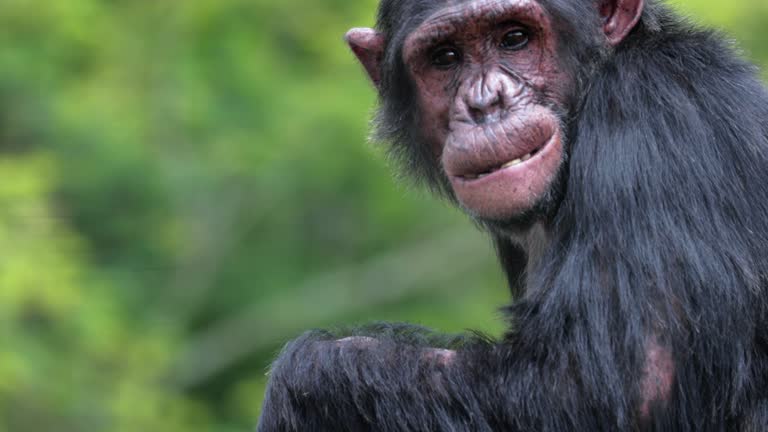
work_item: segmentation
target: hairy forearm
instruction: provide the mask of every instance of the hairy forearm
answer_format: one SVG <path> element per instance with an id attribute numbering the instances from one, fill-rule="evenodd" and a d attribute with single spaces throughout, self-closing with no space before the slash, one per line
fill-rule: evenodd
<path id="1" fill-rule="evenodd" d="M 643 370 L 634 372 L 609 362 L 597 363 L 583 362 L 577 367 L 577 347 L 585 349 L 577 338 L 561 345 L 571 348 L 552 353 L 544 342 L 522 343 L 528 339 L 511 334 L 502 342 L 493 342 L 477 336 L 444 337 L 417 327 L 397 325 L 382 325 L 375 328 L 334 334 L 326 332 L 309 333 L 288 345 L 274 365 L 258 432 L 317 431 L 525 431 L 598 430 L 600 425 L 610 425 L 616 431 L 647 424 L 654 410 L 662 409 L 669 400 L 675 367 L 668 347 L 654 338 L 649 339 L 642 361 L 637 365 Z M 613 376 L 630 377 L 624 381 L 612 381 Z"/>
<path id="2" fill-rule="evenodd" d="M 488 383 L 479 383 L 464 363 L 473 361 L 481 346 L 490 349 L 491 345 L 477 338 L 440 337 L 417 327 L 385 326 L 378 333 L 364 330 L 355 334 L 310 333 L 288 345 L 273 367 L 267 398 L 258 432 L 302 430 L 324 431 L 365 430 L 395 431 L 416 430 L 491 430 L 492 421 L 487 416 L 494 408 L 480 402 L 492 400 L 478 395 L 489 391 Z"/>

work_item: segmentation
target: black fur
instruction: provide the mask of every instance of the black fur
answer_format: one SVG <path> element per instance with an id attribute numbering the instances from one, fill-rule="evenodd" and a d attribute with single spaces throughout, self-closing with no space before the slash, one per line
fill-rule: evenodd
<path id="1" fill-rule="evenodd" d="M 578 78 L 568 123 L 568 163 L 557 202 L 543 222 L 529 234 L 510 240 L 505 229 L 492 231 L 502 264 L 519 296 L 509 310 L 511 329 L 501 342 L 477 336 L 449 337 L 406 325 L 380 325 L 343 333 L 312 332 L 289 344 L 275 364 L 258 431 L 613 431 L 636 430 L 677 431 L 768 431 L 768 311 L 765 292 L 768 249 L 768 95 L 755 75 L 755 68 L 739 59 L 724 36 L 686 24 L 660 5 L 648 4 L 640 23 L 615 51 L 600 49 L 597 34 L 588 33 L 598 19 L 590 0 L 541 0 L 555 20 L 563 45 L 562 60 Z M 442 2 L 432 0 L 384 0 L 378 26 L 389 35 L 378 134 L 389 142 L 408 170 L 450 196 L 439 167 L 417 144 L 412 89 L 398 54 L 403 38 Z M 656 404 L 646 420 L 639 415 L 640 381 L 648 338 L 654 335 L 673 355 L 676 374 L 670 399 Z M 454 364 L 447 366 L 425 358 L 423 347 L 444 347 L 459 350 Z M 331 342 L 350 334 L 374 336 L 373 345 L 341 344 Z"/>

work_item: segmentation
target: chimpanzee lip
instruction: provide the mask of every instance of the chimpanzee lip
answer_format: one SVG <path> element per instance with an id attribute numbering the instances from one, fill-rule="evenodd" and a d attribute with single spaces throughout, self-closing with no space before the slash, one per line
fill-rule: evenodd
<path id="1" fill-rule="evenodd" d="M 465 181 L 471 181 L 481 179 L 500 170 L 512 168 L 527 162 L 537 154 L 540 148 L 537 148 L 523 156 L 509 161 L 499 165 L 494 166 L 485 171 L 474 174 L 469 174 L 457 175 L 457 177 Z"/>
<path id="2" fill-rule="evenodd" d="M 531 163 L 535 163 L 538 155 L 548 146 L 554 141 L 555 134 L 551 134 L 539 145 L 524 155 L 516 156 L 509 160 L 500 162 L 483 169 L 459 174 L 451 175 L 456 179 L 465 183 L 469 183 L 485 179 L 487 177 L 499 172 L 509 170 L 514 170 Z"/>

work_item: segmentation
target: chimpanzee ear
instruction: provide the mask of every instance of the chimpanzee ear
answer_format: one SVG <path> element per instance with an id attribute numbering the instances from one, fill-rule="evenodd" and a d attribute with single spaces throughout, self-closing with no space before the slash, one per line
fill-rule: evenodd
<path id="1" fill-rule="evenodd" d="M 604 25 L 603 30 L 608 40 L 611 45 L 617 45 L 625 38 L 638 22 L 642 14 L 644 6 L 644 0 L 603 0 L 600 5 L 600 13 L 604 21 Z"/>
<path id="2" fill-rule="evenodd" d="M 378 88 L 380 84 L 381 76 L 382 60 L 384 52 L 384 46 L 385 40 L 384 35 L 371 28 L 353 28 L 345 34 L 345 39 L 356 56 L 365 69 L 373 83 Z"/>

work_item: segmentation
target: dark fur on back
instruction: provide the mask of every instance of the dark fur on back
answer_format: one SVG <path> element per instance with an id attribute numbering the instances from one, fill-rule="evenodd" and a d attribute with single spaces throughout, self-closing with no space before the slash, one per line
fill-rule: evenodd
<path id="1" fill-rule="evenodd" d="M 539 267 L 528 269 L 530 290 L 513 309 L 519 328 L 512 338 L 558 347 L 554 355 L 563 368 L 575 361 L 580 366 L 579 379 L 597 399 L 586 405 L 611 409 L 609 416 L 622 428 L 635 406 L 624 396 L 631 393 L 636 379 L 625 372 L 638 368 L 645 338 L 657 333 L 673 351 L 677 376 L 672 400 L 664 416 L 657 416 L 658 430 L 719 430 L 736 424 L 755 403 L 765 397 L 766 329 L 765 278 L 768 248 L 768 94 L 756 78 L 754 67 L 737 58 L 728 40 L 718 33 L 694 29 L 656 6 L 626 42 L 607 58 L 591 79 L 571 135 L 571 153 L 567 191 L 551 226 L 552 239 Z"/>
<path id="2" fill-rule="evenodd" d="M 765 274 L 768 264 L 768 94 L 755 76 L 755 68 L 739 59 L 727 39 L 715 32 L 695 29 L 659 7 L 652 7 L 630 38 L 602 63 L 591 80 L 571 134 L 571 153 L 567 191 L 551 226 L 552 239 L 539 267 L 529 269 L 529 291 L 513 309 L 519 330 L 511 337 L 529 343 L 558 347 L 553 354 L 564 369 L 575 361 L 580 366 L 579 381 L 591 389 L 594 400 L 585 405 L 611 409 L 608 419 L 622 428 L 635 407 L 627 398 L 637 381 L 625 371 L 636 370 L 641 359 L 644 338 L 657 333 L 673 350 L 676 368 L 675 392 L 664 416 L 656 416 L 657 430 L 706 431 L 734 427 L 766 394 L 766 311 Z"/>
<path id="3" fill-rule="evenodd" d="M 670 16 L 658 16 L 661 31 L 641 26 L 600 70 L 593 80 L 574 132 L 567 193 L 552 228 L 555 235 L 541 269 L 534 269 L 539 297 L 527 301 L 555 309 L 539 314 L 549 320 L 575 320 L 568 327 L 589 345 L 574 348 L 583 357 L 609 351 L 614 360 L 593 356 L 602 365 L 581 379 L 593 383 L 594 390 L 618 403 L 622 398 L 622 359 L 632 361 L 648 332 L 657 332 L 674 351 L 677 379 L 667 430 L 717 430 L 739 416 L 765 393 L 763 365 L 768 361 L 761 341 L 765 336 L 765 275 L 768 253 L 768 188 L 764 182 L 768 177 L 768 96 L 756 78 L 754 68 L 737 59 L 727 41 L 717 33 L 693 30 Z"/>
<path id="4" fill-rule="evenodd" d="M 560 37 L 562 62 L 578 77 L 567 125 L 569 158 L 558 205 L 541 224 L 546 232 L 535 258 L 526 262 L 526 251 L 497 231 L 492 232 L 502 264 L 519 299 L 508 308 L 512 329 L 499 343 L 476 337 L 444 338 L 419 328 L 389 325 L 337 334 L 311 333 L 289 345 L 275 366 L 259 431 L 307 430 L 436 431 L 768 431 L 768 305 L 765 291 L 768 253 L 768 93 L 756 77 L 755 68 L 739 58 L 727 37 L 691 26 L 658 4 L 648 4 L 640 23 L 616 50 L 601 49 L 597 34 L 586 32 L 598 19 L 590 1 L 541 0 L 555 21 Z M 394 157 L 406 163 L 404 170 L 451 197 L 440 168 L 417 134 L 418 110 L 399 50 L 406 35 L 443 3 L 433 0 L 383 0 L 377 27 L 388 35 L 377 136 L 391 144 Z M 640 383 L 648 338 L 655 338 L 672 352 L 675 381 L 668 401 L 655 405 L 648 420 L 639 419 Z M 379 344 L 364 350 L 319 350 L 315 342 L 333 340 L 349 334 L 374 336 Z M 423 362 L 418 350 L 436 345 L 460 350 L 455 367 L 446 369 Z"/>

